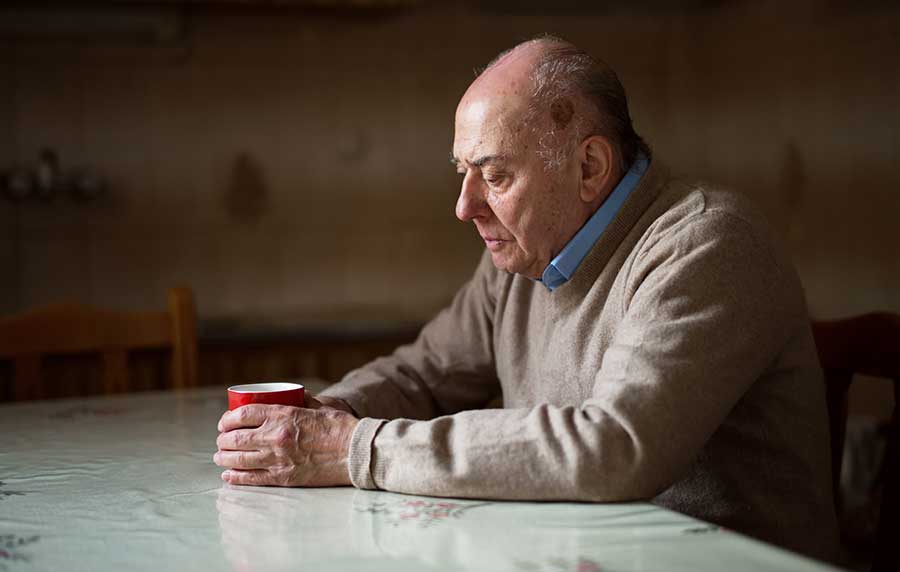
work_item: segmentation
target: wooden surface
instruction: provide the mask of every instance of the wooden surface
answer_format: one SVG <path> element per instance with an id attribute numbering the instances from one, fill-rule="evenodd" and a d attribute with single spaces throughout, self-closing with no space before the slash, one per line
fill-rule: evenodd
<path id="1" fill-rule="evenodd" d="M 196 310 L 192 292 L 186 288 L 176 288 L 169 291 L 168 298 L 168 313 L 171 321 L 172 373 L 173 386 L 180 389 L 196 385 L 198 377 L 198 361 L 196 321 Z"/>
<path id="2" fill-rule="evenodd" d="M 282 331 L 272 334 L 257 332 L 200 339 L 197 361 L 197 384 L 226 386 L 256 381 L 294 379 L 307 377 L 336 382 L 348 372 L 415 339 L 417 328 L 404 327 L 399 329 L 338 332 L 308 328 L 292 335 Z M 98 357 L 85 354 L 69 354 L 44 360 L 41 369 L 42 382 L 26 395 L 19 395 L 19 399 L 74 397 L 106 393 L 112 390 L 105 383 L 103 363 Z M 133 391 L 155 390 L 178 387 L 170 362 L 171 352 L 165 349 L 147 349 L 128 353 L 129 389 Z M 3 368 L 0 361 L 0 401 L 14 400 L 12 367 Z"/>
<path id="3" fill-rule="evenodd" d="M 169 291 L 169 308 L 161 311 L 122 312 L 73 303 L 55 304 L 0 318 L 0 359 L 13 362 L 13 394 L 16 399 L 39 398 L 51 394 L 52 381 L 46 379 L 42 371 L 42 359 L 48 356 L 95 354 L 101 358 L 101 388 L 106 394 L 129 390 L 128 351 L 165 348 L 172 353 L 172 386 L 178 388 L 196 385 L 197 375 L 196 315 L 191 290 L 184 288 L 176 288 Z"/>

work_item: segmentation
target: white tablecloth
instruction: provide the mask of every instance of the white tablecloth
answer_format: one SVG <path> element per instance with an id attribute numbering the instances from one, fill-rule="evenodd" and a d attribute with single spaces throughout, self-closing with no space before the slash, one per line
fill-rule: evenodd
<path id="1" fill-rule="evenodd" d="M 262 572 L 278 570 L 417 571 L 429 570 L 547 572 L 647 571 L 827 571 L 825 566 L 706 523 L 647 504 L 604 504 L 496 502 L 418 497 L 348 488 L 302 489 L 231 487 L 220 480 L 221 469 L 213 463 L 217 420 L 226 407 L 224 388 L 182 392 L 146 393 L 112 397 L 0 405 L 0 571 L 121 571 L 232 570 Z"/>

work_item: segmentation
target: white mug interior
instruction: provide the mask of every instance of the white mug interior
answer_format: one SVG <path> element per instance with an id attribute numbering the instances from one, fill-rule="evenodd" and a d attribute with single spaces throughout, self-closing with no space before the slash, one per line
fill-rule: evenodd
<path id="1" fill-rule="evenodd" d="M 229 387 L 228 391 L 239 393 L 271 393 L 301 389 L 305 386 L 299 384 L 286 382 L 265 382 L 263 383 L 258 383 L 237 385 Z"/>

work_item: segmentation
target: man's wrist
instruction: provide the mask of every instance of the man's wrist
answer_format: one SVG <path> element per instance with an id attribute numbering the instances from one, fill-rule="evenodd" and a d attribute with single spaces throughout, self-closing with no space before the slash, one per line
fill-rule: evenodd
<path id="1" fill-rule="evenodd" d="M 360 420 L 354 416 L 352 422 L 348 423 L 348 428 L 345 430 L 343 442 L 343 461 L 342 465 L 343 469 L 341 472 L 342 480 L 342 485 L 353 486 L 353 483 L 351 477 L 350 465 L 351 447 L 353 435 L 356 429 L 359 424 Z"/>

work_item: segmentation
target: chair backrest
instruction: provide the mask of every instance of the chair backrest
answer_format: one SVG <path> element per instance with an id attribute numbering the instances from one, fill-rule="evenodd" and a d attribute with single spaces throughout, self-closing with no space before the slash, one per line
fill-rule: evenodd
<path id="1" fill-rule="evenodd" d="M 20 314 L 0 318 L 0 359 L 13 361 L 16 399 L 22 399 L 41 392 L 41 356 L 89 353 L 100 354 L 103 364 L 103 383 L 105 391 L 111 393 L 126 390 L 128 386 L 127 354 L 131 349 L 172 348 L 172 379 L 174 387 L 181 388 L 196 385 L 197 367 L 196 313 L 192 291 L 187 288 L 175 288 L 168 291 L 168 306 L 166 310 L 140 312 L 121 312 L 72 303 L 54 304 L 26 311 Z"/>
<path id="2" fill-rule="evenodd" d="M 873 313 L 841 320 L 813 322 L 812 326 L 819 357 L 825 374 L 831 436 L 833 488 L 836 504 L 839 499 L 839 487 L 847 414 L 847 394 L 854 375 L 859 374 L 893 380 L 894 404 L 892 419 L 888 429 L 888 439 L 882 471 L 883 490 L 872 572 L 900 571 L 900 446 L 900 345 L 900 315 L 885 313 Z"/>

